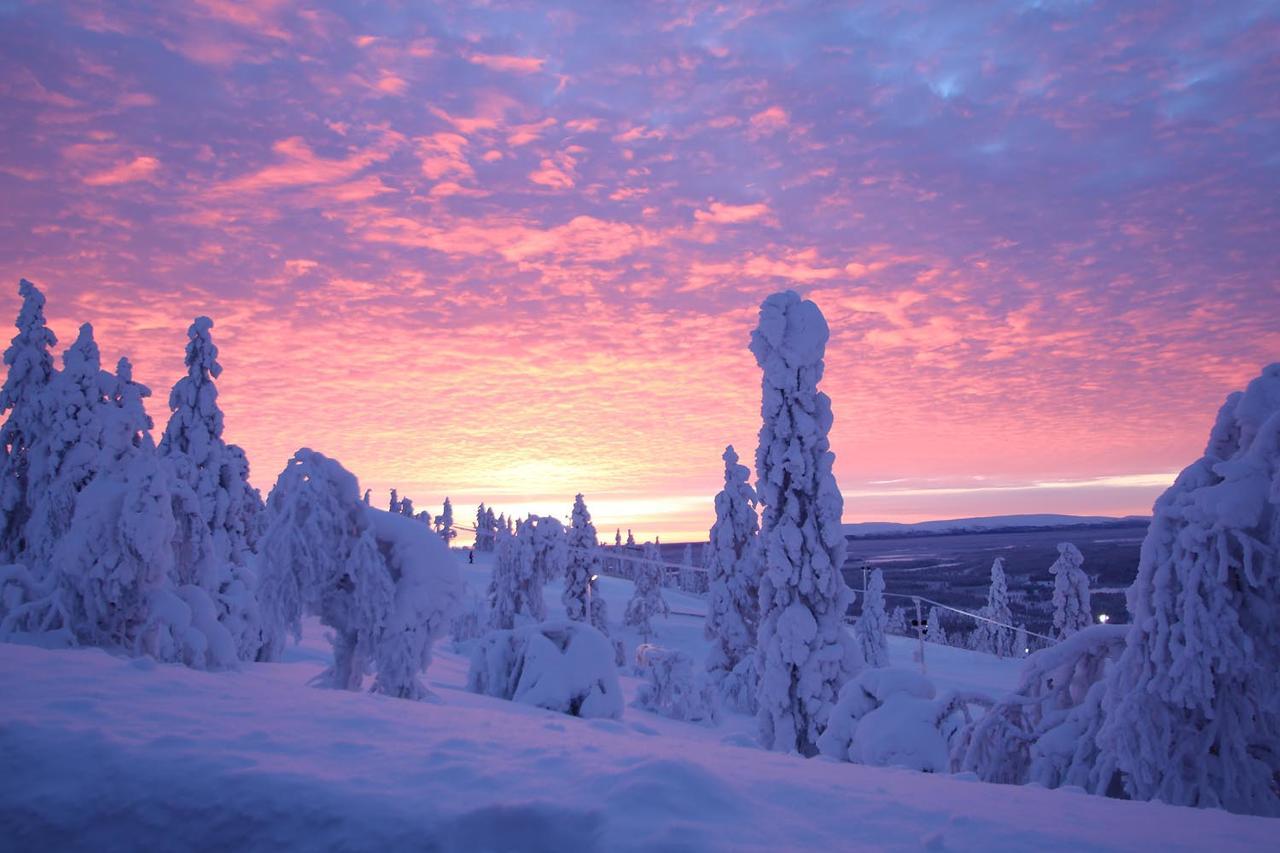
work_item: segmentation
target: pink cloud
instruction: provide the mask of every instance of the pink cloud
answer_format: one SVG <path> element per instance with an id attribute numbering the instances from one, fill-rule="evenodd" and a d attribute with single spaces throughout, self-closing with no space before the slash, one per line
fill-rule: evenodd
<path id="1" fill-rule="evenodd" d="M 477 53 L 469 55 L 468 60 L 473 63 L 496 71 L 523 74 L 530 74 L 540 72 L 545 62 L 544 59 L 532 57 Z"/>
<path id="2" fill-rule="evenodd" d="M 782 107 L 774 105 L 751 116 L 749 122 L 753 135 L 762 136 L 774 133 L 788 126 L 789 122 L 789 115 Z"/>
<path id="3" fill-rule="evenodd" d="M 160 164 L 156 158 L 147 156 L 138 156 L 129 161 L 90 175 L 83 179 L 84 183 L 91 186 L 110 186 L 139 181 L 149 180 L 159 168 Z"/>
<path id="4" fill-rule="evenodd" d="M 697 222 L 721 224 L 734 224 L 754 220 L 768 213 L 768 204 L 760 203 L 744 205 L 731 205 L 718 202 L 712 202 L 707 210 L 697 210 L 694 215 Z"/>

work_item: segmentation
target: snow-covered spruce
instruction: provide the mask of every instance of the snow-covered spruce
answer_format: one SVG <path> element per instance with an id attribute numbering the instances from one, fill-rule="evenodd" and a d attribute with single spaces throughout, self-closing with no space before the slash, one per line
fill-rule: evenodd
<path id="1" fill-rule="evenodd" d="M 756 637 L 759 621 L 759 603 L 758 596 L 760 565 L 756 495 L 748 481 L 749 469 L 740 464 L 733 446 L 727 446 L 722 458 L 725 464 L 724 487 L 715 498 L 716 520 L 710 531 L 708 576 L 709 589 L 705 635 L 711 643 L 704 666 L 725 707 L 743 713 L 754 714 L 757 710 L 758 673 L 756 657 Z"/>
<path id="2" fill-rule="evenodd" d="M 568 532 L 567 545 L 568 551 L 564 589 L 562 599 L 568 618 L 574 621 L 587 621 L 608 637 L 607 612 L 606 603 L 597 591 L 596 577 L 600 568 L 600 558 L 596 531 L 582 495 L 577 494 L 572 512 L 572 523 Z"/>
<path id="3" fill-rule="evenodd" d="M 909 632 L 908 629 L 905 609 L 901 606 L 896 606 L 890 613 L 888 623 L 886 628 L 887 632 L 896 636 L 907 636 Z"/>
<path id="4" fill-rule="evenodd" d="M 31 508 L 25 531 L 24 562 L 37 574 L 55 571 L 52 560 L 54 550 L 70 528 L 77 496 L 97 472 L 102 460 L 102 448 L 109 394 L 113 384 L 111 377 L 101 369 L 99 350 L 90 324 L 82 324 L 76 341 L 63 353 L 63 369 L 52 377 L 42 397 L 40 421 L 29 454 L 28 492 Z"/>
<path id="5" fill-rule="evenodd" d="M 1231 395 L 1219 412 L 1203 457 L 1185 469 L 1155 504 L 1153 518 L 1142 546 L 1137 576 L 1126 597 L 1132 623 L 1120 661 L 1111 669 L 1099 708 L 1103 718 L 1097 737 L 1099 755 L 1088 786 L 1101 794 L 1120 788 L 1131 798 L 1265 815 L 1280 815 L 1276 770 L 1280 769 L 1280 607 L 1280 364 L 1271 364 L 1242 393 Z"/>
<path id="6" fill-rule="evenodd" d="M 878 668 L 889 666 L 888 643 L 886 633 L 889 621 L 885 608 L 884 588 L 885 584 L 881 569 L 877 568 L 871 571 L 866 591 L 863 598 L 861 612 L 855 624 L 854 630 L 866 665 Z"/>
<path id="7" fill-rule="evenodd" d="M 446 630 L 462 590 L 456 563 L 441 539 L 415 520 L 370 508 L 361 501 L 355 477 L 335 461 L 304 447 L 296 453 L 283 470 L 267 501 L 268 524 L 261 547 L 261 597 L 266 659 L 278 660 L 289 633 L 299 637 L 301 616 L 315 613 L 332 632 L 334 661 L 317 682 L 340 689 L 359 689 L 367 667 L 377 670 L 373 691 L 406 698 L 423 698 L 430 695 L 417 677 L 429 665 L 432 642 Z"/>
<path id="8" fill-rule="evenodd" d="M 446 496 L 443 505 L 441 515 L 436 518 L 436 529 L 438 533 L 448 546 L 452 541 L 457 535 L 457 530 L 454 529 L 454 521 L 453 510 L 450 498 Z"/>
<path id="9" fill-rule="evenodd" d="M 509 631 L 493 631 L 478 642 L 472 654 L 467 689 L 473 692 L 518 702 L 578 717 L 622 718 L 623 699 L 614 661 L 614 650 L 607 637 L 589 625 L 579 622 L 546 622 Z"/>
<path id="10" fill-rule="evenodd" d="M 1070 784 L 1082 785 L 1088 781 L 1088 769 L 1095 756 L 1093 736 L 1096 732 L 1096 710 L 1106 666 L 1120 655 L 1127 628 L 1116 625 L 1098 625 L 1079 631 L 1057 644 L 1028 657 L 1017 690 L 997 703 L 963 732 L 953 756 L 957 769 L 975 773 L 983 781 L 1021 785 L 1033 781 L 1048 787 Z M 1069 770 L 1073 762 L 1079 769 Z"/>
<path id="11" fill-rule="evenodd" d="M 634 591 L 624 613 L 624 624 L 636 630 L 643 643 L 650 643 L 656 634 L 652 621 L 656 617 L 667 617 L 671 611 L 663 595 L 661 585 L 663 568 L 657 546 L 647 542 L 644 548 L 644 560 L 633 565 Z"/>
<path id="12" fill-rule="evenodd" d="M 495 524 L 492 510 L 487 508 L 483 502 L 477 507 L 475 525 L 476 529 L 474 547 L 476 551 L 485 552 L 492 552 L 495 546 L 494 531 Z"/>
<path id="13" fill-rule="evenodd" d="M 948 638 L 942 620 L 939 609 L 935 606 L 930 609 L 927 623 L 927 627 L 925 636 L 931 642 L 943 645 L 948 645 Z"/>
<path id="14" fill-rule="evenodd" d="M 1089 579 L 1083 568 L 1084 557 L 1074 544 L 1065 542 L 1058 545 L 1059 556 L 1049 570 L 1054 579 L 1053 606 L 1053 635 L 1061 640 L 1092 624 L 1090 601 Z M 1022 654 L 1022 647 L 1015 642 L 1015 653 Z"/>
<path id="15" fill-rule="evenodd" d="M 29 517 L 33 498 L 29 490 L 29 468 L 32 445 L 41 428 L 42 400 L 55 371 L 51 350 L 57 343 L 56 337 L 46 324 L 44 312 L 45 296 L 32 282 L 22 279 L 18 285 L 22 306 L 15 322 L 18 332 L 3 355 L 8 375 L 0 392 L 0 409 L 6 416 L 0 431 L 0 564 L 22 560 L 25 552 L 25 527 Z"/>
<path id="16" fill-rule="evenodd" d="M 555 518 L 531 517 L 518 524 L 514 537 L 501 528 L 496 532 L 497 554 L 487 596 L 491 628 L 512 629 L 521 621 L 543 622 L 547 616 L 543 586 L 564 565 L 566 549 L 563 527 Z"/>
<path id="17" fill-rule="evenodd" d="M 528 610 L 524 602 L 528 589 L 525 567 L 520 557 L 517 538 L 500 529 L 496 536 L 495 558 L 487 594 L 489 625 L 492 629 L 507 630 L 516 627 L 517 615 Z M 536 592 L 541 596 L 540 587 Z"/>
<path id="18" fill-rule="evenodd" d="M 692 658 L 682 651 L 645 644 L 637 649 L 637 657 L 645 681 L 637 691 L 635 706 L 673 719 L 712 725 L 718 721 L 717 703 L 714 688 L 707 680 L 696 678 Z"/>
<path id="19" fill-rule="evenodd" d="M 248 461 L 241 449 L 223 440 L 223 415 L 217 403 L 215 380 L 222 372 L 211 336 L 212 320 L 199 316 L 189 327 L 185 358 L 187 374 L 174 385 L 169 397 L 170 417 L 158 447 L 159 454 L 170 464 L 176 476 L 190 487 L 195 499 L 194 518 L 178 519 L 180 529 L 207 528 L 210 548 L 204 553 L 190 553 L 181 557 L 178 572 L 191 578 L 188 582 L 204 588 L 219 606 L 219 618 L 234 636 L 239 657 L 254 660 L 261 650 L 262 638 L 254 591 L 258 583 L 250 568 L 262 523 L 261 495 L 248 482 Z"/>
<path id="20" fill-rule="evenodd" d="M 760 682 L 757 707 L 761 742 L 766 748 L 812 756 L 839 689 L 859 668 L 858 652 L 843 623 L 853 594 L 840 575 L 847 547 L 841 525 L 843 501 L 832 472 L 834 457 L 827 438 L 833 420 L 829 398 L 816 389 L 823 373 L 823 355 L 830 331 L 817 305 L 788 290 L 768 297 L 761 306 L 759 326 L 752 334 L 750 347 L 762 371 L 762 425 L 756 457 L 757 490 L 762 509 L 760 536 L 763 566 L 759 589 L 761 619 L 759 628 Z"/>
<path id="21" fill-rule="evenodd" d="M 1012 625 L 1012 615 L 1009 607 L 1007 582 L 1004 570 L 1004 561 L 1002 557 L 995 557 L 991 569 L 991 581 L 986 605 L 979 610 L 979 615 L 986 618 L 979 621 L 971 636 L 971 646 L 976 650 L 1004 657 L 1013 656 L 1013 630 L 1003 626 Z"/>

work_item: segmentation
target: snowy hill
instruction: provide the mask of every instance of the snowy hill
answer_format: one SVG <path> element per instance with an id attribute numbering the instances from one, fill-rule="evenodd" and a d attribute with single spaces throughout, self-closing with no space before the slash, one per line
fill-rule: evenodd
<path id="1" fill-rule="evenodd" d="M 1126 526 L 1144 523 L 1150 519 L 1140 516 L 1113 517 L 1105 516 L 1079 516 L 1055 514 L 1008 515 L 940 520 L 912 523 L 882 522 L 864 522 L 844 524 L 842 528 L 846 536 L 857 538 L 955 534 L 1037 529 L 1051 529 L 1101 525 L 1116 526 Z"/>
<path id="2" fill-rule="evenodd" d="M 621 722 L 579 719 L 465 692 L 467 660 L 442 643 L 426 679 L 438 703 L 307 687 L 330 658 L 320 625 L 307 622 L 302 644 L 289 650 L 283 663 L 247 665 L 237 672 L 208 673 L 85 649 L 64 651 L 0 644 L 0 820 L 14 849 L 237 849 L 639 850 L 960 849 L 1004 850 L 1201 849 L 1210 837 L 1215 849 L 1266 849 L 1274 843 L 1275 821 L 1028 787 L 993 786 L 960 778 L 786 756 L 755 747 L 753 719 L 730 714 L 716 727 L 680 723 L 628 706 Z M 929 675 L 943 688 L 966 687 L 996 693 L 1012 687 L 1020 664 L 958 649 L 928 646 Z M 702 655 L 701 600 L 669 592 L 674 615 L 660 626 L 662 643 Z M 632 586 L 626 581 L 603 577 L 600 594 L 607 600 L 615 629 Z M 895 665 L 910 667 L 911 641 L 893 638 L 889 649 Z M 482 588 L 489 569 L 464 565 L 469 583 Z M 624 676 L 623 692 L 632 699 L 640 682 Z M 547 603 L 558 602 L 559 584 L 546 588 Z"/>

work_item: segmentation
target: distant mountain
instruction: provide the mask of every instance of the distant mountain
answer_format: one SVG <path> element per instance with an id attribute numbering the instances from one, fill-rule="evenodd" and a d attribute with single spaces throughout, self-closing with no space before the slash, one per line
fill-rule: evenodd
<path id="1" fill-rule="evenodd" d="M 1144 516 L 1111 517 L 1105 516 L 1082 516 L 1051 514 L 1023 514 L 941 520 L 912 523 L 878 522 L 863 522 L 842 525 L 846 536 L 853 538 L 875 538 L 995 532 L 1009 530 L 1049 530 L 1085 526 L 1105 526 L 1128 527 L 1146 523 L 1149 519 Z"/>

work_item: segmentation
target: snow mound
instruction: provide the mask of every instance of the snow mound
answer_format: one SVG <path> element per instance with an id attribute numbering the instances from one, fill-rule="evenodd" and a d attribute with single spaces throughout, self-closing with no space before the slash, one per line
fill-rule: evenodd
<path id="1" fill-rule="evenodd" d="M 623 700 L 614 660 L 614 647 L 604 635 L 589 625 L 575 622 L 548 622 L 512 630 L 494 631 L 480 641 L 473 652 L 467 688 L 473 692 L 510 700 L 579 717 L 622 718 Z"/>
<path id="2" fill-rule="evenodd" d="M 635 706 L 678 720 L 714 724 L 719 716 L 713 686 L 708 680 L 695 678 L 692 658 L 684 652 L 647 645 L 637 652 L 648 680 L 638 690 Z"/>
<path id="3" fill-rule="evenodd" d="M 891 763 L 935 771 L 946 769 L 946 747 L 934 723 L 936 713 L 934 685 L 924 676 L 912 670 L 889 668 L 867 669 L 843 686 L 818 745 L 821 754 L 835 759 L 882 766 Z M 939 747 L 942 755 L 942 765 L 935 764 Z M 883 707 L 888 709 L 886 714 L 876 716 Z M 894 715 L 902 715 L 904 719 L 895 722 Z M 869 721 L 865 733 L 861 726 Z"/>

